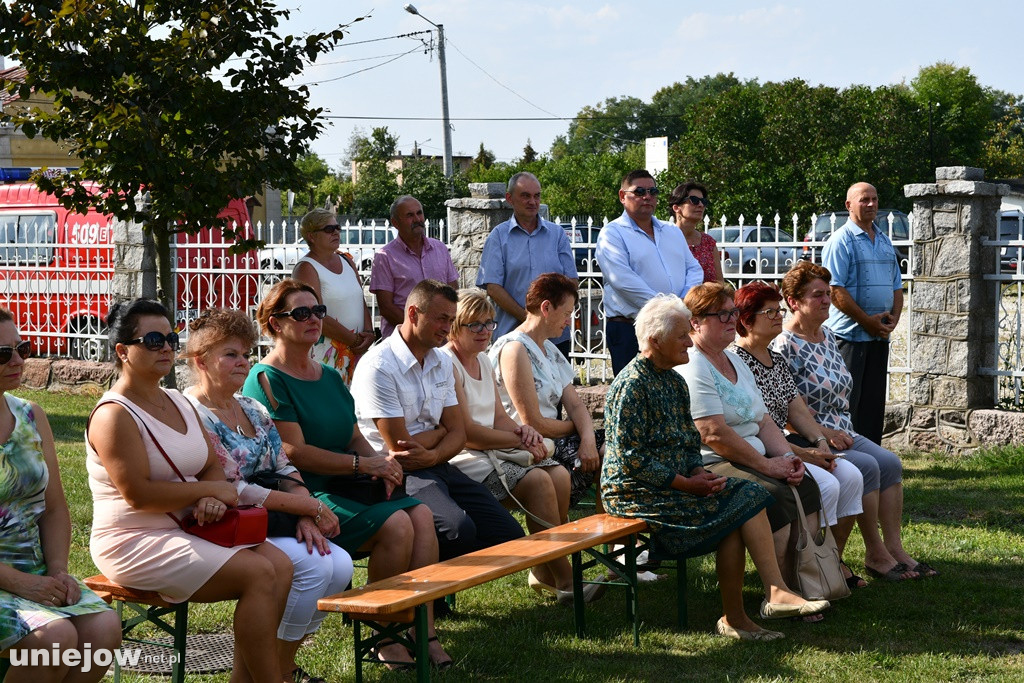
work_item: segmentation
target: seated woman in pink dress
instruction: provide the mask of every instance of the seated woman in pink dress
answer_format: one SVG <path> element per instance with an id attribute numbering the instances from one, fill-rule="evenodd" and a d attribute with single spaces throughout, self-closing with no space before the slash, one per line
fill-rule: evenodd
<path id="1" fill-rule="evenodd" d="M 291 674 L 279 671 L 275 636 L 292 580 L 292 563 L 286 555 L 268 542 L 253 546 L 223 547 L 184 532 L 176 522 L 191 511 L 201 525 L 219 520 L 238 500 L 237 488 L 228 481 L 193 406 L 180 392 L 162 389 L 159 382 L 170 371 L 179 340 L 169 325 L 166 309 L 158 302 L 141 299 L 113 308 L 108 319 L 110 341 L 120 377 L 101 398 L 87 426 L 87 469 L 95 507 L 90 547 L 94 563 L 107 578 L 136 590 L 158 591 L 168 602 L 216 602 L 236 599 L 234 673 L 243 680 L 271 683 L 291 680 Z"/>

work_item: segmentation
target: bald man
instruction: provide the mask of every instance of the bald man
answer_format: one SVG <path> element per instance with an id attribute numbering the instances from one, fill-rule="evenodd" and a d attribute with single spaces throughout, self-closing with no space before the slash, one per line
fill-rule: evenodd
<path id="1" fill-rule="evenodd" d="M 850 219 L 829 238 L 822 251 L 822 263 L 831 273 L 831 309 L 826 324 L 836 335 L 840 351 L 853 378 L 850 406 L 854 430 L 876 443 L 881 442 L 887 393 L 887 375 L 890 335 L 898 323 L 903 307 L 903 290 L 898 256 L 888 236 L 873 224 L 878 210 L 877 189 L 865 182 L 858 182 L 848 189 L 846 203 Z"/>

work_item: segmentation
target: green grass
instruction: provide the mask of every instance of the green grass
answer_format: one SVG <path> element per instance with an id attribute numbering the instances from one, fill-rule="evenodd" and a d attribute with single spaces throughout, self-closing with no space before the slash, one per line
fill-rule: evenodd
<path id="1" fill-rule="evenodd" d="M 930 562 L 943 572 L 940 578 L 897 584 L 874 583 L 837 604 L 822 624 L 775 622 L 788 639 L 771 643 L 738 643 L 710 634 L 720 611 L 712 557 L 690 561 L 689 632 L 675 632 L 674 580 L 643 586 L 640 593 L 641 646 L 634 649 L 622 591 L 614 589 L 587 610 L 588 638 L 575 639 L 571 610 L 541 602 L 527 586 L 523 573 L 458 594 L 457 615 L 438 623 L 442 637 L 458 668 L 435 678 L 444 681 L 659 681 L 663 680 L 996 681 L 1024 680 L 1024 450 L 1004 447 L 960 459 L 918 454 L 905 456 L 906 512 L 905 543 L 912 554 Z M 25 391 L 18 394 L 40 402 L 51 418 L 74 525 L 71 569 L 80 577 L 96 573 L 87 549 L 91 510 L 82 437 L 86 418 L 96 398 Z M 299 656 L 304 668 L 331 681 L 353 680 L 352 630 L 333 614 Z M 231 630 L 231 603 L 192 606 L 191 631 L 214 632 Z M 363 670 L 367 681 L 410 681 L 413 677 L 370 665 Z M 755 615 L 762 593 L 756 573 L 749 571 L 745 591 L 748 610 Z M 863 547 L 855 532 L 845 557 L 856 572 L 863 559 Z M 189 681 L 227 681 L 227 674 L 191 677 Z M 125 676 L 128 681 L 151 680 L 144 676 Z"/>

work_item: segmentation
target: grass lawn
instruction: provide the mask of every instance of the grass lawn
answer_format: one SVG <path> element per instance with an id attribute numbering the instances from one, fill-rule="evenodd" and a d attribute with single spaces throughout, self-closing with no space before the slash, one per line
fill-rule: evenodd
<path id="1" fill-rule="evenodd" d="M 458 666 L 435 678 L 447 681 L 607 681 L 744 680 L 925 681 L 1024 680 L 1024 450 L 1002 448 L 957 461 L 920 454 L 905 456 L 905 544 L 912 555 L 928 561 L 943 573 L 939 578 L 896 584 L 875 582 L 838 603 L 822 624 L 777 622 L 771 627 L 787 632 L 786 640 L 769 643 L 742 643 L 713 636 L 711 630 L 721 613 L 712 557 L 690 561 L 689 632 L 676 633 L 674 580 L 644 585 L 640 590 L 641 646 L 634 649 L 622 592 L 614 589 L 587 610 L 588 638 L 575 639 L 571 610 L 543 602 L 527 587 L 524 573 L 459 594 L 456 616 L 439 622 L 442 638 Z M 81 577 L 96 573 L 88 552 L 91 506 L 82 433 L 95 398 L 21 390 L 18 394 L 39 402 L 50 416 L 73 520 L 72 572 Z M 305 669 L 334 682 L 353 680 L 352 630 L 333 614 L 299 656 Z M 191 631 L 230 631 L 232 604 L 192 606 Z M 368 681 L 410 681 L 413 677 L 370 665 L 363 670 Z M 748 611 L 755 616 L 762 589 L 752 569 L 744 589 Z M 856 572 L 862 565 L 863 546 L 855 532 L 845 557 Z M 228 674 L 190 677 L 190 681 L 228 681 Z M 126 681 L 150 680 L 126 674 Z"/>

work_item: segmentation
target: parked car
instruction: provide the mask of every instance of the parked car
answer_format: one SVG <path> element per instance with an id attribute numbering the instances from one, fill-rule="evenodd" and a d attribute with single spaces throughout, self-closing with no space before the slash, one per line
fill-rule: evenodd
<path id="1" fill-rule="evenodd" d="M 397 236 L 397 231 L 390 227 L 357 227 L 342 228 L 339 251 L 349 253 L 358 267 L 361 273 L 368 273 L 372 266 L 374 254 L 389 242 Z"/>
<path id="2" fill-rule="evenodd" d="M 849 211 L 837 211 L 830 213 L 823 213 L 817 217 L 814 224 L 803 239 L 804 243 L 800 259 L 818 262 L 821 246 L 814 246 L 810 243 L 827 241 L 831 235 L 834 229 L 841 227 L 848 221 Z M 876 229 L 890 236 L 891 240 L 896 242 L 909 240 L 909 217 L 904 212 L 890 209 L 880 209 L 877 214 L 874 223 Z M 909 248 L 905 246 L 894 246 L 902 262 L 909 259 Z M 890 216 L 892 220 L 892 229 L 890 234 L 889 226 Z"/>
<path id="3" fill-rule="evenodd" d="M 716 240 L 723 259 L 723 274 L 750 273 L 781 273 L 787 271 L 797 258 L 798 251 L 792 234 L 784 230 L 766 226 L 727 226 L 708 229 L 708 233 Z"/>
<path id="4" fill-rule="evenodd" d="M 574 225 L 563 222 L 562 226 L 571 244 L 577 270 L 581 278 L 585 277 L 588 273 L 592 274 L 600 272 L 600 267 L 594 255 L 597 239 L 602 226 L 581 224 Z"/>
<path id="5" fill-rule="evenodd" d="M 1019 241 L 1024 239 L 1024 211 L 1016 209 L 1002 211 L 1000 216 L 998 240 L 1008 240 Z M 1001 271 L 1007 273 L 1015 273 L 1022 258 L 1024 249 L 1020 247 L 1005 246 L 1000 249 L 1000 257 Z"/>

